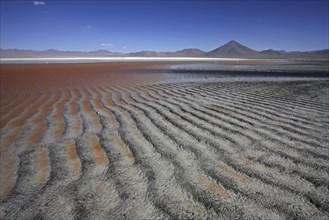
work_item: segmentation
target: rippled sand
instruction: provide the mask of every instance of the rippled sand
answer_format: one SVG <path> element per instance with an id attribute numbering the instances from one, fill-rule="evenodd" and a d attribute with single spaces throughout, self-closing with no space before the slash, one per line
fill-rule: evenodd
<path id="1" fill-rule="evenodd" d="M 54 219 L 206 219 L 237 219 L 284 219 L 288 218 L 309 219 L 325 219 L 329 217 L 329 136 L 329 80 L 323 79 L 255 80 L 224 80 L 213 74 L 210 79 L 200 75 L 192 80 L 185 74 L 177 78 L 172 74 L 132 73 L 131 69 L 142 68 L 156 68 L 170 63 L 150 64 L 134 63 L 126 64 L 93 64 L 1 65 L 1 166 L 0 217 L 7 219 L 31 219 L 35 218 Z"/>

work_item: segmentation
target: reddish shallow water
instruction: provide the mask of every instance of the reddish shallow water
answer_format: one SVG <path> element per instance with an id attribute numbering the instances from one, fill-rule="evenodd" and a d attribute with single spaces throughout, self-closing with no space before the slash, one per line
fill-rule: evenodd
<path id="1" fill-rule="evenodd" d="M 66 64 L 0 64 L 1 90 L 2 99 L 8 96 L 17 96 L 14 94 L 21 93 L 42 92 L 46 90 L 55 90 L 53 89 L 88 87 L 103 84 L 107 84 L 120 81 L 124 81 L 126 82 L 156 80 L 160 79 L 158 75 L 156 76 L 149 74 L 133 74 L 131 70 L 141 68 L 145 68 L 162 65 L 169 65 L 172 63 L 163 62 L 159 63 L 155 62 L 149 63 L 144 62 L 128 63 L 100 63 Z"/>

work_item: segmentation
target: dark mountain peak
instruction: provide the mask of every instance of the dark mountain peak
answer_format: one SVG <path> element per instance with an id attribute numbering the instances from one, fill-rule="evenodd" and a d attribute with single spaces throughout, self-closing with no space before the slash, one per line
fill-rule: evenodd
<path id="1" fill-rule="evenodd" d="M 234 40 L 232 40 L 222 46 L 220 47 L 225 48 L 241 48 L 251 50 L 253 50 L 249 48 Z"/>
<path id="2" fill-rule="evenodd" d="M 234 40 L 231 40 L 231 41 L 222 46 L 215 49 L 207 53 L 207 55 L 215 57 L 246 57 L 255 56 L 259 53 L 258 52 L 247 47 L 241 44 Z"/>
<path id="3" fill-rule="evenodd" d="M 230 47 L 235 48 L 240 47 L 251 49 L 234 40 L 232 40 L 227 43 L 221 46 L 222 47 Z"/>
<path id="4" fill-rule="evenodd" d="M 227 43 L 224 45 L 242 45 L 240 43 L 234 40 L 232 40 Z"/>

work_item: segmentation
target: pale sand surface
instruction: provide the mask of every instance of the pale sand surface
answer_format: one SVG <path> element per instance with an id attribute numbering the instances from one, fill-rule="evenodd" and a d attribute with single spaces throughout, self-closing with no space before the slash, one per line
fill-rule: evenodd
<path id="1" fill-rule="evenodd" d="M 325 77 L 254 77 L 237 75 L 233 78 L 213 71 L 200 73 L 176 72 L 178 63 L 142 63 L 52 64 L 1 65 L 0 168 L 0 219 L 238 219 L 329 219 L 329 80 Z"/>

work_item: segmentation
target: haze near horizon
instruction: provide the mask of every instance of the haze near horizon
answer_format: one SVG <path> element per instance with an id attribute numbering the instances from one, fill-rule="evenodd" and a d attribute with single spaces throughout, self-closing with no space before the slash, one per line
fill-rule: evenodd
<path id="1" fill-rule="evenodd" d="M 103 49 L 125 53 L 145 50 L 160 51 L 175 51 L 187 48 L 198 48 L 205 51 L 209 51 L 233 39 L 256 50 L 274 49 L 292 51 L 320 50 L 329 48 L 328 41 L 328 13 L 329 2 L 320 0 L 314 1 L 257 1 L 222 1 L 218 2 L 208 1 L 91 1 L 1 1 L 1 49 L 15 48 L 20 49 L 45 50 L 50 49 L 88 51 Z"/>

